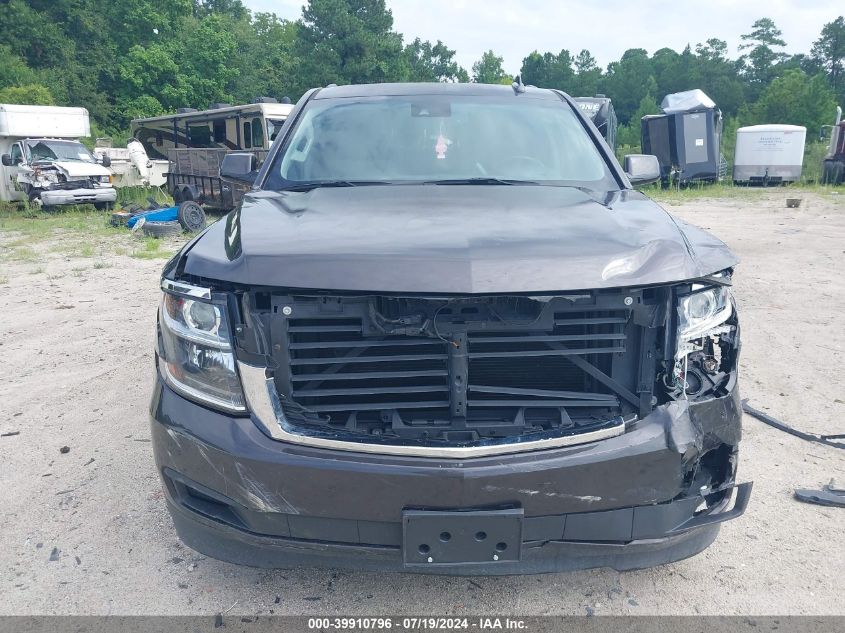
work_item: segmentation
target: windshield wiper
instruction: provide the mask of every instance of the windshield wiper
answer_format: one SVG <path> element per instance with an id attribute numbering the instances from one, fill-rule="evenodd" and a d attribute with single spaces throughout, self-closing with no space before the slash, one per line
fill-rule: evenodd
<path id="1" fill-rule="evenodd" d="M 294 184 L 281 188 L 280 191 L 305 192 L 320 188 L 331 188 L 348 187 L 367 186 L 389 184 L 383 181 L 359 181 L 338 180 L 334 181 L 318 181 L 302 182 Z"/>
<path id="2" fill-rule="evenodd" d="M 538 185 L 536 181 L 508 179 L 502 179 L 490 177 L 472 177 L 474 178 L 452 179 L 425 181 L 424 184 L 445 185 L 534 185 Z"/>

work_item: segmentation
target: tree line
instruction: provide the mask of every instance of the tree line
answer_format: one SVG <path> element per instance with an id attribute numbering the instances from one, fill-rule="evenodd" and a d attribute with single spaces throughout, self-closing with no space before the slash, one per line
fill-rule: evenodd
<path id="1" fill-rule="evenodd" d="M 246 103 L 258 96 L 296 99 L 310 87 L 329 84 L 417 81 L 511 83 L 514 73 L 505 72 L 502 58 L 490 49 L 467 71 L 455 61 L 456 52 L 441 41 L 407 40 L 394 29 L 392 15 L 384 0 L 307 0 L 299 20 L 284 20 L 271 13 L 250 12 L 240 0 L 6 0 L 0 3 L 0 93 L 0 102 L 76 105 L 88 108 L 98 133 L 123 134 L 131 119 L 171 112 L 182 106 L 202 108 L 217 102 Z M 525 84 L 562 89 L 576 97 L 602 93 L 612 98 L 621 124 L 620 143 L 638 145 L 640 116 L 657 112 L 663 95 L 699 87 L 715 100 L 731 124 L 788 123 L 808 126 L 811 134 L 833 120 L 836 104 L 845 101 L 845 17 L 820 26 L 819 36 L 808 53 L 787 55 L 781 32 L 770 18 L 759 18 L 742 37 L 737 59 L 728 55 L 728 43 L 715 37 L 689 46 L 680 52 L 664 47 L 651 54 L 640 48 L 631 49 L 602 69 L 589 51 L 532 52 L 523 59 L 519 72 Z"/>

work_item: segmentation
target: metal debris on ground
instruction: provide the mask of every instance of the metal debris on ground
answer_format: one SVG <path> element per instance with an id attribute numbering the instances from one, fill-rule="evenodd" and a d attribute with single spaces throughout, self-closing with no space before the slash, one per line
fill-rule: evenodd
<path id="1" fill-rule="evenodd" d="M 845 492 L 840 488 L 834 488 L 832 484 L 827 484 L 821 490 L 803 489 L 795 489 L 794 496 L 798 499 L 805 502 L 826 506 L 830 506 L 845 507 Z"/>
<path id="2" fill-rule="evenodd" d="M 807 441 L 815 442 L 838 448 L 845 449 L 845 434 L 823 435 L 818 435 L 801 431 L 794 428 L 780 421 L 766 413 L 750 406 L 747 400 L 742 400 L 742 408 L 744 412 L 777 429 Z"/>

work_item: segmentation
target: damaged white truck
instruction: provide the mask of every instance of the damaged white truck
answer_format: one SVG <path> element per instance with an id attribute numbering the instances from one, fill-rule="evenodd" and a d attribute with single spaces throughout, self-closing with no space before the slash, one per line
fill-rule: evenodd
<path id="1" fill-rule="evenodd" d="M 0 200 L 25 202 L 44 207 L 81 204 L 92 204 L 99 209 L 109 209 L 117 198 L 107 156 L 100 161 L 78 140 L 91 135 L 88 111 L 83 108 L 25 105 L 0 104 L 0 152 L 2 156 Z"/>

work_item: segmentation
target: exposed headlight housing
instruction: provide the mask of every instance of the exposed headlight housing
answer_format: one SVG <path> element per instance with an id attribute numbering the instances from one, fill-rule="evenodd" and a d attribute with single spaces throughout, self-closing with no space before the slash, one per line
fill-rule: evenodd
<path id="1" fill-rule="evenodd" d="M 679 297 L 677 305 L 677 319 L 676 346 L 672 376 L 673 388 L 678 393 L 686 395 L 700 393 L 712 379 L 707 377 L 717 377 L 723 366 L 722 355 L 723 344 L 730 341 L 737 331 L 732 318 L 735 308 L 730 286 L 706 286 L 694 284 L 689 294 Z"/>
<path id="2" fill-rule="evenodd" d="M 164 291 L 159 314 L 160 339 L 159 366 L 162 376 L 169 386 L 182 395 L 205 404 L 231 412 L 243 412 L 247 409 L 233 353 L 225 299 L 213 299 L 210 290 L 166 281 L 161 285 Z"/>

